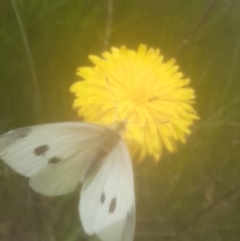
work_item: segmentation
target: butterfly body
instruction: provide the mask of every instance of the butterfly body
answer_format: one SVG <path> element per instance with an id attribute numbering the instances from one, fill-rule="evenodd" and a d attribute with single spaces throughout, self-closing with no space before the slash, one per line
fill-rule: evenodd
<path id="1" fill-rule="evenodd" d="M 103 241 L 132 241 L 135 227 L 135 207 L 134 186 L 132 168 L 130 156 L 126 146 L 121 137 L 121 133 L 125 126 L 125 122 L 120 122 L 111 128 L 88 123 L 56 123 L 22 128 L 10 131 L 0 136 L 0 158 L 14 170 L 22 175 L 30 178 L 29 184 L 32 189 L 42 194 L 51 196 L 67 194 L 75 189 L 80 182 L 82 185 L 79 207 L 80 218 L 85 232 L 90 235 L 96 234 Z"/>

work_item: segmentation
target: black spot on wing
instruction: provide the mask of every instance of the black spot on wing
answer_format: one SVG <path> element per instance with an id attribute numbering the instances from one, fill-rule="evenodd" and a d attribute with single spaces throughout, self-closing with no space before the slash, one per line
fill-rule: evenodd
<path id="1" fill-rule="evenodd" d="M 115 211 L 116 207 L 117 200 L 114 196 L 114 198 L 112 198 L 109 208 L 109 213 L 113 213 Z"/>
<path id="2" fill-rule="evenodd" d="M 101 204 L 103 204 L 105 200 L 105 194 L 103 192 L 100 199 L 101 200 Z"/>
<path id="3" fill-rule="evenodd" d="M 51 164 L 56 164 L 60 162 L 62 160 L 60 158 L 56 157 L 51 157 L 53 158 L 49 159 L 48 163 Z"/>
<path id="4" fill-rule="evenodd" d="M 47 145 L 43 145 L 41 146 L 40 146 L 34 149 L 34 154 L 37 156 L 43 155 L 49 150 L 49 146 Z"/>

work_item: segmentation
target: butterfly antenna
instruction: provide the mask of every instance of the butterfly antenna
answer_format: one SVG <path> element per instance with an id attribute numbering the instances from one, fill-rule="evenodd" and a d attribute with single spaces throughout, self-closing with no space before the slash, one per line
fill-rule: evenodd
<path id="1" fill-rule="evenodd" d="M 34 90 L 35 94 L 36 101 L 35 103 L 35 107 L 34 107 L 36 111 L 40 112 L 41 109 L 40 94 L 38 90 L 39 89 L 37 77 L 34 63 L 32 55 L 30 50 L 29 43 L 26 32 L 24 27 L 23 22 L 16 3 L 15 0 L 11 0 L 12 5 L 17 19 L 22 37 L 26 52 L 30 68 L 32 77 Z"/>

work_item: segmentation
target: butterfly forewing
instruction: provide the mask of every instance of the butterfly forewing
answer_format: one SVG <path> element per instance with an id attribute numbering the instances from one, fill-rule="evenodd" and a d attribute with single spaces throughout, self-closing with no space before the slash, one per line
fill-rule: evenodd
<path id="1" fill-rule="evenodd" d="M 59 195 L 67 193 L 73 190 L 76 186 L 82 180 L 89 165 L 95 154 L 94 148 L 98 148 L 97 142 L 100 142 L 102 133 L 105 131 L 106 127 L 84 123 L 56 123 L 54 124 L 48 124 L 29 127 L 17 129 L 6 133 L 0 136 L 0 156 L 2 160 L 16 171 L 24 176 L 30 177 L 30 186 L 36 191 L 48 195 Z"/>

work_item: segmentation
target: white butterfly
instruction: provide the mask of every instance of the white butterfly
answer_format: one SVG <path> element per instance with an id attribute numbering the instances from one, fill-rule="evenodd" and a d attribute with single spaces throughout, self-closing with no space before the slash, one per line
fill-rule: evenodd
<path id="1" fill-rule="evenodd" d="M 131 159 L 128 150 L 120 136 L 120 131 L 125 125 L 124 121 L 117 123 L 113 129 L 98 125 L 86 123 L 61 123 L 47 124 L 22 128 L 10 131 L 0 136 L 0 158 L 13 169 L 24 176 L 30 177 L 30 187 L 37 192 L 50 196 L 67 194 L 75 189 L 80 182 L 83 183 L 81 191 L 79 207 L 80 218 L 85 232 L 89 235 L 95 235 L 103 241 L 133 241 L 135 225 L 135 206 L 134 185 Z"/>

